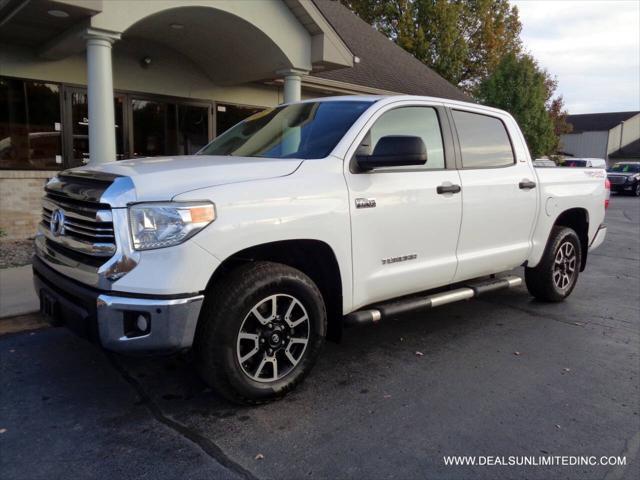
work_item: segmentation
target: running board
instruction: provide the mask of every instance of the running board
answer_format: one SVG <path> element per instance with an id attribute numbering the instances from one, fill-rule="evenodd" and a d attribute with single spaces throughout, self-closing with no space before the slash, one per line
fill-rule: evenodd
<path id="1" fill-rule="evenodd" d="M 420 296 L 379 304 L 372 308 L 353 312 L 344 317 L 344 326 L 350 326 L 362 325 L 379 322 L 381 319 L 418 311 L 424 310 L 446 304 L 478 297 L 487 293 L 519 286 L 522 284 L 522 278 L 515 276 L 507 276 L 500 278 L 494 278 L 487 280 L 470 283 L 457 289 L 425 296 Z"/>

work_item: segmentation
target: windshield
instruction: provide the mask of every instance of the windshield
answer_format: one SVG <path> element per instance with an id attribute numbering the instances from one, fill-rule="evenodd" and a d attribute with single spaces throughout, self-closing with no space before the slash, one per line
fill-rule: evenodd
<path id="1" fill-rule="evenodd" d="M 257 113 L 228 130 L 198 152 L 199 155 L 217 155 L 254 157 L 315 159 L 327 157 L 342 137 L 355 121 L 372 103 L 363 101 L 327 101 L 322 102 L 298 103 L 274 108 Z"/>
<path id="2" fill-rule="evenodd" d="M 608 170 L 612 172 L 633 173 L 640 173 L 640 163 L 636 164 L 625 164 L 619 163 L 614 165 Z"/>

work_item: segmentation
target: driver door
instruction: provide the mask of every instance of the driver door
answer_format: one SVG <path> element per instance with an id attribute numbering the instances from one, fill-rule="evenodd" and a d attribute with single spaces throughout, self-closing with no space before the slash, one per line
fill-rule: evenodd
<path id="1" fill-rule="evenodd" d="M 460 178 L 454 164 L 452 139 L 445 110 L 436 105 L 420 104 L 396 104 L 383 108 L 373 116 L 350 150 L 345 173 L 349 194 L 352 235 L 354 309 L 371 303 L 447 284 L 453 280 L 457 266 L 456 249 L 462 214 L 462 203 L 460 192 L 439 191 L 438 187 L 460 185 Z M 427 161 L 424 165 L 407 167 L 387 167 L 361 172 L 355 163 L 355 152 L 372 151 L 380 138 L 389 135 L 406 135 L 422 137 L 427 149 Z"/>

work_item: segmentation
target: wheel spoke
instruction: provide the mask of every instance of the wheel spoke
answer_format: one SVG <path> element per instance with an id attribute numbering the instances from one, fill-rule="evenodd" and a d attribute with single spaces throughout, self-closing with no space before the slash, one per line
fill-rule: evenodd
<path id="1" fill-rule="evenodd" d="M 298 319 L 294 321 L 284 319 L 290 328 L 294 328 L 300 324 L 308 319 L 307 315 L 305 313 L 303 316 Z"/>
<path id="2" fill-rule="evenodd" d="M 263 358 L 260 363 L 254 374 L 254 378 L 259 378 L 262 371 L 267 362 L 268 362 L 266 354 L 264 354 Z"/>
<path id="3" fill-rule="evenodd" d="M 259 352 L 259 347 L 256 345 L 251 351 L 246 354 L 240 359 L 241 363 L 243 363 L 250 359 L 251 358 L 257 353 Z"/>
<path id="4" fill-rule="evenodd" d="M 572 244 L 568 243 L 566 243 L 565 251 L 565 255 L 567 258 L 571 258 L 573 254 L 574 248 Z"/>
<path id="5" fill-rule="evenodd" d="M 239 340 L 251 340 L 255 342 L 257 344 L 259 339 L 259 335 L 245 332 L 240 332 L 239 337 L 238 335 Z"/>
<path id="6" fill-rule="evenodd" d="M 289 323 L 290 318 L 294 308 L 297 304 L 297 303 L 296 299 L 292 298 L 289 306 L 285 314 L 284 318 L 287 323 Z"/>
<path id="7" fill-rule="evenodd" d="M 243 363 L 253 357 L 259 350 L 259 335 L 245 332 L 240 332 L 238 338 L 239 342 L 243 340 L 250 340 L 254 342 L 254 345 L 252 349 L 240 358 L 240 362 Z"/>
<path id="8" fill-rule="evenodd" d="M 292 365 L 294 366 L 296 365 L 298 361 L 293 356 L 290 350 L 291 344 L 289 344 L 285 350 L 285 355 Z"/>
<path id="9" fill-rule="evenodd" d="M 273 375 L 272 379 L 275 380 L 279 379 L 278 378 L 278 363 L 277 359 L 275 355 L 274 354 L 271 358 L 270 356 L 270 360 L 272 364 Z"/>
<path id="10" fill-rule="evenodd" d="M 276 318 L 277 312 L 277 296 L 274 295 L 268 298 L 264 301 L 254 307 L 251 312 L 258 320 L 261 324 L 265 325 L 272 321 Z M 271 302 L 271 311 L 270 315 L 266 317 L 262 315 L 262 314 L 259 310 L 260 307 L 267 302 Z"/>

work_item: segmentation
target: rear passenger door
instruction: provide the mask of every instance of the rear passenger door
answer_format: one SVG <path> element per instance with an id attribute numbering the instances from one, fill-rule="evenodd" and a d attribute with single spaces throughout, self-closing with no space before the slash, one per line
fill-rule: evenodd
<path id="1" fill-rule="evenodd" d="M 481 111 L 451 109 L 450 113 L 457 136 L 458 164 L 462 188 L 462 203 L 463 215 L 457 251 L 458 265 L 455 282 L 511 269 L 526 261 L 531 244 L 531 237 L 537 206 L 536 177 L 527 155 L 525 147 L 512 119 L 507 116 L 494 115 Z"/>
<path id="2" fill-rule="evenodd" d="M 375 302 L 446 284 L 453 279 L 457 263 L 455 254 L 461 218 L 461 197 L 459 193 L 439 192 L 439 187 L 459 187 L 459 176 L 455 168 L 453 140 L 449 125 L 446 109 L 441 106 L 407 104 L 401 102 L 384 107 L 375 113 L 353 143 L 345 163 L 345 176 L 349 191 L 352 234 L 354 308 Z M 354 169 L 355 151 L 365 154 L 371 153 L 379 139 L 390 135 L 406 135 L 422 137 L 427 149 L 427 163 L 420 166 L 385 167 L 363 172 Z"/>

